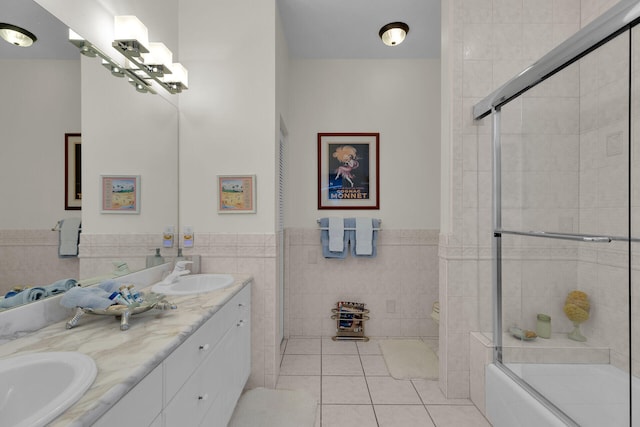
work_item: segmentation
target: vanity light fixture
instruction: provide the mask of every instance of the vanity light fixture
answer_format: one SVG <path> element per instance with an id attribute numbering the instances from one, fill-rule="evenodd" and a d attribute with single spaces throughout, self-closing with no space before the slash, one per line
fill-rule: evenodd
<path id="1" fill-rule="evenodd" d="M 180 63 L 173 63 L 173 53 L 162 43 L 148 42 L 147 27 L 136 17 L 131 15 L 115 17 L 115 23 L 114 39 L 112 46 L 126 57 L 125 68 L 147 83 L 148 88 L 153 80 L 169 92 L 173 94 L 179 93 L 188 88 L 187 71 Z"/>
<path id="2" fill-rule="evenodd" d="M 384 44 L 388 46 L 396 46 L 404 41 L 406 36 L 409 31 L 409 27 L 406 23 L 402 22 L 392 22 L 382 27 L 379 31 L 379 36 Z"/>
<path id="3" fill-rule="evenodd" d="M 148 47 L 149 44 L 147 27 L 134 15 L 115 16 L 114 35 L 114 46 L 118 45 L 117 49 L 124 49 L 129 52 L 129 56 L 139 57 L 143 54 L 149 52 Z"/>
<path id="4" fill-rule="evenodd" d="M 11 24 L 5 23 L 0 23 L 0 37 L 9 43 L 16 46 L 23 47 L 28 47 L 32 45 L 37 39 L 35 35 L 27 30 L 17 26 Z"/>
<path id="5" fill-rule="evenodd" d="M 188 89 L 188 71 L 182 64 L 178 63 L 173 63 L 171 67 L 173 72 L 164 76 L 163 82 L 171 88 L 175 93 L 179 93 L 184 90 Z"/>
<path id="6" fill-rule="evenodd" d="M 69 30 L 69 41 L 81 50 L 80 52 L 89 57 L 100 57 L 102 61 L 101 64 L 113 75 L 117 77 L 122 77 L 127 76 L 130 83 L 135 87 L 138 92 L 155 94 L 156 93 L 147 81 L 137 75 L 134 71 L 120 65 L 98 48 L 70 29 Z"/>
<path id="7" fill-rule="evenodd" d="M 142 58 L 147 71 L 151 74 L 158 77 L 162 77 L 166 74 L 171 74 L 171 68 L 173 56 L 172 52 L 162 43 L 158 42 L 149 42 L 149 53 L 142 54 Z"/>

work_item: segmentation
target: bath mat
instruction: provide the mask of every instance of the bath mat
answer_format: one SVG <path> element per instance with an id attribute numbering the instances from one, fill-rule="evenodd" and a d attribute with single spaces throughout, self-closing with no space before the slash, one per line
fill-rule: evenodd
<path id="1" fill-rule="evenodd" d="M 438 358 L 434 351 L 426 345 L 423 341 L 415 339 L 395 339 L 379 341 L 379 345 L 384 359 L 391 376 L 396 379 L 438 379 Z"/>
<path id="2" fill-rule="evenodd" d="M 304 391 L 266 389 L 262 388 L 256 388 L 248 391 L 242 395 L 235 410 L 228 427 L 260 427 L 267 426 L 290 427 L 314 427 L 316 418 L 317 400 Z"/>

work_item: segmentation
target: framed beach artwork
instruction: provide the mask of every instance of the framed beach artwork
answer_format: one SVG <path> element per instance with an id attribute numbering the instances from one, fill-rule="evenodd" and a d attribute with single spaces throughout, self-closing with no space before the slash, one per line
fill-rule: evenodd
<path id="1" fill-rule="evenodd" d="M 318 133 L 317 141 L 318 159 L 318 209 L 379 209 L 379 133 Z"/>
<path id="2" fill-rule="evenodd" d="M 139 175 L 101 175 L 101 213 L 140 214 L 140 200 L 141 190 L 140 183 L 141 179 Z"/>
<path id="3" fill-rule="evenodd" d="M 65 210 L 80 210 L 82 200 L 81 165 L 81 133 L 65 133 Z"/>
<path id="4" fill-rule="evenodd" d="M 218 175 L 218 213 L 256 213 L 256 175 Z"/>

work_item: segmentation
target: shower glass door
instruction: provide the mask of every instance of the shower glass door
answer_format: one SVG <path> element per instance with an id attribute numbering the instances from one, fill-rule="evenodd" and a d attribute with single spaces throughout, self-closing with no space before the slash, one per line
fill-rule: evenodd
<path id="1" fill-rule="evenodd" d="M 640 226 L 640 26 L 636 26 L 631 29 L 631 84 L 630 115 L 631 119 L 630 128 L 630 185 L 629 201 L 630 211 L 630 234 L 631 238 L 630 249 L 630 289 L 631 301 L 628 321 L 630 325 L 630 341 L 629 345 L 631 378 L 630 391 L 632 411 L 632 425 L 640 425 L 640 392 L 638 383 L 640 375 L 640 350 L 638 346 L 640 342 Z"/>
<path id="2" fill-rule="evenodd" d="M 500 250 L 496 267 L 499 271 L 501 316 L 503 336 L 498 359 L 536 395 L 568 422 L 583 426 L 630 426 L 630 366 L 631 354 L 630 295 L 631 271 L 635 274 L 640 264 L 640 257 L 631 258 L 631 249 L 640 249 L 637 243 L 630 247 L 630 227 L 640 229 L 640 219 L 630 215 L 631 208 L 640 204 L 640 151 L 630 148 L 630 68 L 633 64 L 630 57 L 631 32 L 626 30 L 499 108 L 499 130 L 496 145 L 499 159 L 496 237 Z M 640 98 L 634 95 L 632 112 L 640 113 Z M 640 136 L 640 124 L 633 123 L 633 133 Z M 633 57 L 635 63 L 640 56 L 639 50 Z M 636 260 L 632 271 L 630 259 Z M 635 290 L 636 304 L 640 301 Z"/>

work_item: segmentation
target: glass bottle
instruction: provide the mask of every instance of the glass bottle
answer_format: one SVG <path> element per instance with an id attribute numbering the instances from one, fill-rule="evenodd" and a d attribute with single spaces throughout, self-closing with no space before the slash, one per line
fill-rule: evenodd
<path id="1" fill-rule="evenodd" d="M 547 339 L 551 338 L 551 319 L 549 315 L 543 314 L 537 314 L 537 321 L 536 332 L 539 337 Z"/>

